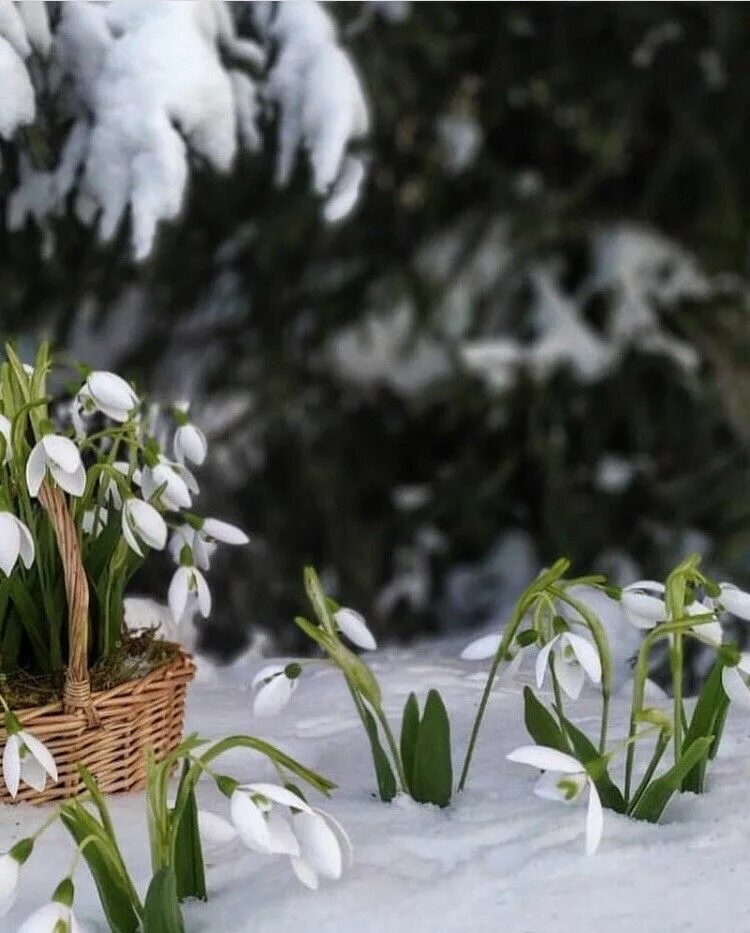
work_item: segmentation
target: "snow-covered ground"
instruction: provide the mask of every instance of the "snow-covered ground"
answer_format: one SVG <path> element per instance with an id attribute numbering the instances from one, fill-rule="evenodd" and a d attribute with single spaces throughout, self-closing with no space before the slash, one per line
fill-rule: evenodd
<path id="1" fill-rule="evenodd" d="M 340 784 L 327 808 L 343 822 L 355 846 L 355 866 L 340 880 L 311 893 L 295 880 L 286 859 L 262 857 L 233 842 L 224 851 L 207 850 L 209 902 L 185 905 L 187 930 L 228 933 L 324 930 L 328 933 L 483 931 L 525 933 L 602 929 L 609 932 L 747 930 L 747 879 L 750 873 L 750 809 L 746 804 L 750 773 L 750 719 L 732 709 L 721 756 L 712 770 L 708 795 L 674 799 L 660 826 L 637 823 L 605 811 L 604 839 L 596 857 L 583 854 L 584 810 L 538 799 L 531 794 L 535 778 L 531 769 L 505 762 L 505 753 L 529 741 L 523 725 L 520 684 L 499 687 L 493 696 L 468 789 L 445 811 L 400 798 L 388 806 L 375 800 L 369 751 L 339 673 L 323 667 L 305 674 L 290 706 L 275 718 L 253 719 L 247 685 L 260 662 L 247 662 L 219 672 L 203 667 L 202 681 L 191 687 L 187 728 L 210 738 L 241 732 L 265 737 Z M 368 657 L 382 684 L 387 710 L 396 722 L 411 688 L 423 697 L 430 686 L 440 689 L 451 713 L 455 759 L 460 764 L 468 732 L 485 679 L 485 665 L 455 660 L 460 644 L 448 641 L 407 650 L 382 651 Z M 1 930 L 14 931 L 22 918 L 48 898 L 70 863 L 71 847 L 62 829 L 56 826 L 44 836 L 22 874 L 17 904 L 0 923 Z M 149 876 L 143 794 L 111 798 L 111 806 L 126 860 L 144 888 Z M 29 832 L 47 811 L 26 806 L 0 810 L 2 849 Z M 77 869 L 77 913 L 97 931 L 107 930 L 88 872 Z M 274 779 L 269 767 L 248 752 L 227 754 L 221 770 L 241 779 Z M 592 693 L 570 708 L 579 724 L 596 732 L 598 702 Z M 211 781 L 199 787 L 199 806 L 225 814 L 228 808 Z M 616 702 L 613 729 L 624 731 L 627 702 Z"/>

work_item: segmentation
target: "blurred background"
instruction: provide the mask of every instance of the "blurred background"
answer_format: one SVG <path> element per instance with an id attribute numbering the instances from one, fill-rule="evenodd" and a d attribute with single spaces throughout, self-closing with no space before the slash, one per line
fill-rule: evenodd
<path id="1" fill-rule="evenodd" d="M 132 378 L 165 401 L 188 398 L 212 445 L 202 476 L 201 512 L 241 524 L 253 537 L 250 549 L 224 549 L 212 568 L 215 614 L 200 630 L 204 645 L 228 657 L 261 629 L 270 632 L 279 651 L 299 648 L 291 618 L 303 606 L 301 567 L 315 563 L 333 594 L 364 612 L 385 642 L 488 624 L 544 563 L 568 554 L 579 572 L 602 570 L 620 582 L 662 575 L 682 554 L 698 549 L 719 577 L 750 584 L 750 320 L 748 316 L 750 77 L 746 62 L 750 15 L 740 3 L 706 4 L 330 3 L 369 96 L 373 126 L 365 148 L 369 173 L 355 214 L 336 226 L 321 222 L 303 162 L 287 191 L 272 188 L 272 153 L 242 158 L 230 178 L 196 167 L 183 218 L 163 229 L 149 260 L 133 264 L 124 237 L 105 249 L 72 219 L 56 220 L 57 251 L 45 259 L 38 232 L 0 233 L 0 331 L 30 355 L 41 336 L 50 337 L 60 352 Z M 163 594 L 167 557 L 137 580 L 141 593 Z M 0 178 L 0 187 L 13 184 L 12 166 Z"/>

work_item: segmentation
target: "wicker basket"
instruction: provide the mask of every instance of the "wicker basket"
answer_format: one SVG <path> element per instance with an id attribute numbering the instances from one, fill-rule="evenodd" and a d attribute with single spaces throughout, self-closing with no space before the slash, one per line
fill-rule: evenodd
<path id="1" fill-rule="evenodd" d="M 39 804 L 75 796 L 84 789 L 75 765 L 82 763 L 94 774 L 103 792 L 112 793 L 139 789 L 145 786 L 145 752 L 151 746 L 159 761 L 181 741 L 187 685 L 194 675 L 194 665 L 189 655 L 182 651 L 171 661 L 138 680 L 127 682 L 105 691 L 91 693 L 88 669 L 88 585 L 80 554 L 76 529 L 61 492 L 56 486 L 45 483 L 40 492 L 40 499 L 54 528 L 63 566 L 69 618 L 69 661 L 62 700 L 42 706 L 15 711 L 20 723 L 46 744 L 55 758 L 59 780 L 57 784 L 49 782 L 41 794 L 23 784 L 16 798 L 11 798 L 4 781 L 0 780 L 0 803 L 25 802 Z M 0 728 L 0 746 L 4 745 L 6 732 Z"/>

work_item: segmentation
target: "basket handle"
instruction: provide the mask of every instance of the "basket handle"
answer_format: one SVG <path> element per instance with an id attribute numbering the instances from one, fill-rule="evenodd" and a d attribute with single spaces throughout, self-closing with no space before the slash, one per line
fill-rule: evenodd
<path id="1" fill-rule="evenodd" d="M 63 494 L 59 487 L 45 480 L 40 489 L 39 498 L 53 527 L 64 572 L 64 580 L 68 609 L 69 655 L 63 694 L 63 705 L 66 712 L 84 711 L 90 728 L 99 725 L 99 720 L 92 703 L 88 666 L 89 587 L 81 556 L 77 531 Z"/>

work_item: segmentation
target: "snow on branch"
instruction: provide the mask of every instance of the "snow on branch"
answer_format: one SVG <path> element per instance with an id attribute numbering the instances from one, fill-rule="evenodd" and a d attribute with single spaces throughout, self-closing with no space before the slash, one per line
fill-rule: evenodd
<path id="1" fill-rule="evenodd" d="M 250 17 L 244 15 L 244 5 L 204 0 L 116 0 L 92 3 L 75 0 L 62 4 L 0 0 L 0 137 L 17 149 L 19 182 L 7 201 L 6 224 L 13 231 L 33 221 L 43 232 L 47 249 L 53 249 L 50 219 L 67 211 L 69 197 L 78 220 L 97 229 L 102 242 L 111 242 L 129 216 L 132 251 L 137 260 L 150 255 L 159 222 L 176 218 L 182 209 L 192 161 L 199 160 L 221 174 L 232 170 L 238 149 L 259 153 L 263 146 L 263 133 L 277 125 L 275 182 L 281 186 L 288 182 L 300 153 L 307 153 L 315 192 L 324 199 L 323 214 L 328 221 L 340 220 L 353 209 L 365 174 L 364 161 L 350 151 L 350 143 L 367 135 L 368 105 L 356 70 L 338 41 L 335 22 L 316 0 L 252 4 Z M 39 155 L 60 138 L 53 164 L 40 165 Z M 256 39 L 239 35 L 237 24 L 253 23 Z"/>

